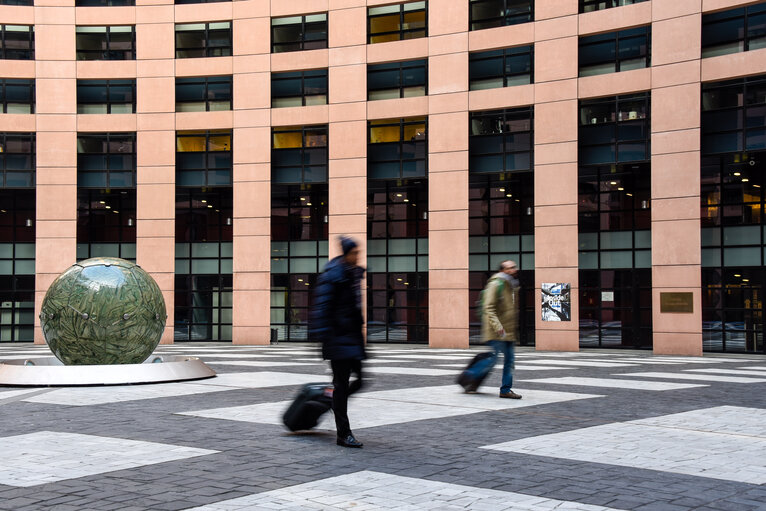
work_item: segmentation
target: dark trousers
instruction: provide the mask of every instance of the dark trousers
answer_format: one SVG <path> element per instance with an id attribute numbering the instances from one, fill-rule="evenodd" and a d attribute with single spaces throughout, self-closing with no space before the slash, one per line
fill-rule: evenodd
<path id="1" fill-rule="evenodd" d="M 362 386 L 362 364 L 361 360 L 348 359 L 330 361 L 333 374 L 333 383 L 334 387 L 332 408 L 334 413 L 336 425 L 337 436 L 343 438 L 352 434 L 347 413 L 347 405 L 349 396 L 359 390 Z M 355 373 L 356 377 L 352 383 L 349 382 L 351 373 Z"/>

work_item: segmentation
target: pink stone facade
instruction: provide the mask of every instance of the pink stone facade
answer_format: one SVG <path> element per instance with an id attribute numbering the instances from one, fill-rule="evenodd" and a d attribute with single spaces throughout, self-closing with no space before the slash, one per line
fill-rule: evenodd
<path id="1" fill-rule="evenodd" d="M 469 6 L 467 0 L 429 0 L 427 38 L 367 45 L 367 7 L 392 3 L 388 0 L 248 0 L 203 4 L 175 5 L 164 0 L 136 0 L 136 7 L 74 7 L 74 0 L 36 0 L 34 7 L 0 5 L 0 23 L 35 25 L 35 61 L 0 60 L 2 78 L 36 78 L 37 96 L 35 114 L 0 114 L 0 131 L 33 131 L 37 133 L 36 314 L 49 283 L 76 259 L 77 132 L 136 131 L 137 140 L 137 262 L 157 280 L 169 306 L 168 326 L 162 342 L 173 342 L 175 131 L 195 129 L 233 129 L 234 234 L 233 239 L 233 344 L 268 344 L 270 319 L 270 129 L 274 126 L 329 124 L 329 237 L 348 233 L 364 243 L 367 237 L 366 160 L 368 119 L 428 116 L 429 246 L 429 337 L 431 347 L 467 347 L 469 336 L 468 245 L 469 111 L 534 106 L 536 346 L 539 350 L 578 350 L 578 100 L 651 90 L 653 343 L 656 354 L 702 354 L 700 264 L 700 82 L 766 72 L 766 49 L 701 60 L 700 55 L 700 22 L 702 13 L 752 3 L 733 0 L 656 0 L 578 15 L 578 0 L 537 0 L 534 22 L 469 32 Z M 652 25 L 651 68 L 578 78 L 578 37 L 648 24 Z M 468 53 L 516 45 L 534 45 L 534 84 L 469 92 Z M 428 58 L 428 96 L 367 102 L 366 64 Z M 114 24 L 136 26 L 136 61 L 76 61 L 75 26 Z M 76 79 L 136 78 L 137 86 L 136 114 L 77 115 Z M 328 67 L 328 105 L 271 109 L 270 72 Z M 328 49 L 274 54 L 270 53 L 270 17 L 328 12 Z M 232 20 L 233 57 L 175 59 L 174 24 Z M 233 75 L 233 111 L 175 113 L 175 77 Z M 565 323 L 540 321 L 540 284 L 546 282 L 569 282 L 572 287 L 572 320 Z M 691 291 L 694 298 L 694 314 L 684 316 L 660 312 L 660 291 Z M 44 342 L 36 321 L 35 342 Z M 330 257 L 338 253 L 330 242 Z"/>

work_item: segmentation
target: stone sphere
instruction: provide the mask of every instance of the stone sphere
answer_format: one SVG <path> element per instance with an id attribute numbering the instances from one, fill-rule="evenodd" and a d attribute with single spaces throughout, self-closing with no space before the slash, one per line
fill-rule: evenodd
<path id="1" fill-rule="evenodd" d="M 136 264 L 119 258 L 101 257 L 88 259 L 75 264 L 61 274 L 50 286 L 43 300 L 40 316 L 42 332 L 53 354 L 66 365 L 123 364 L 141 363 L 151 354 L 159 343 L 167 319 L 165 303 L 161 291 L 153 278 Z"/>

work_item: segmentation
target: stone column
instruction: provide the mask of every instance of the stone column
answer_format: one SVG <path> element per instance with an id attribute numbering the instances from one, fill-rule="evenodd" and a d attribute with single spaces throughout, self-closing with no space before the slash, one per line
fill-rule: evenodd
<path id="1" fill-rule="evenodd" d="M 536 2 L 534 72 L 535 82 L 534 134 L 535 268 L 535 306 L 536 350 L 575 351 L 579 349 L 578 225 L 577 194 L 578 187 L 577 138 L 578 14 L 578 2 L 574 0 L 564 0 L 555 2 Z M 541 283 L 570 283 L 571 309 L 571 320 L 567 322 L 542 322 L 541 317 Z"/>

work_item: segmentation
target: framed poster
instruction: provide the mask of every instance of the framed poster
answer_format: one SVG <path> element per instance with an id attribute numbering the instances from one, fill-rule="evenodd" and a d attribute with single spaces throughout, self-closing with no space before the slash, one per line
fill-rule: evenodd
<path id="1" fill-rule="evenodd" d="M 571 321 L 571 310 L 570 287 L 570 283 L 541 283 L 542 317 L 542 321 Z"/>

